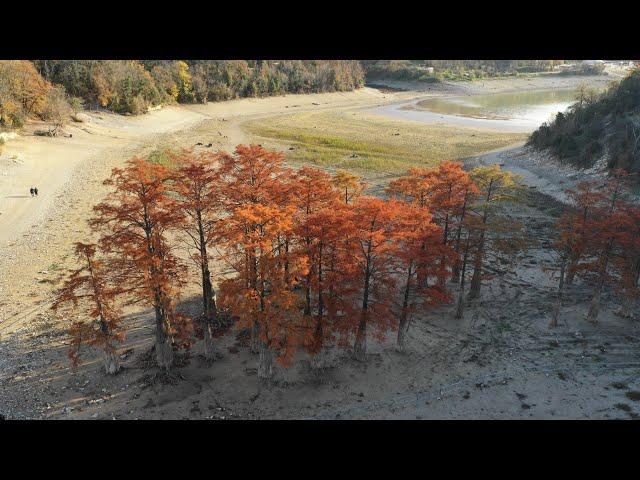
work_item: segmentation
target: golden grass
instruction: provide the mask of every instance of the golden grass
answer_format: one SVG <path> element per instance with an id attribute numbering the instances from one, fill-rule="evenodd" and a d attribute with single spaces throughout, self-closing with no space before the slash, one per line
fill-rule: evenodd
<path id="1" fill-rule="evenodd" d="M 243 125 L 250 133 L 267 141 L 290 145 L 294 149 L 286 151 L 287 161 L 313 164 L 323 167 L 339 168 L 380 173 L 400 173 L 412 166 L 431 166 L 448 159 L 459 159 L 476 155 L 525 140 L 526 134 L 497 132 L 455 126 L 427 125 L 415 122 L 390 120 L 380 116 L 361 112 L 305 112 L 271 117 L 248 122 Z"/>

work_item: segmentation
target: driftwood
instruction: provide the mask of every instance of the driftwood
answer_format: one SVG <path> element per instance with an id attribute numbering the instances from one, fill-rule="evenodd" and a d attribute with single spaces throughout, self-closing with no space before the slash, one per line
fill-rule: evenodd
<path id="1" fill-rule="evenodd" d="M 40 136 L 57 137 L 60 132 L 60 127 L 58 126 L 54 126 L 56 127 L 50 128 L 47 130 L 35 130 L 34 133 L 35 136 Z"/>

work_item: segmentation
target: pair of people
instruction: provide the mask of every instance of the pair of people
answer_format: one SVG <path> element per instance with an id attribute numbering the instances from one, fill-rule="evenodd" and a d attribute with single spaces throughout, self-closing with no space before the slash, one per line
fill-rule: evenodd
<path id="1" fill-rule="evenodd" d="M 32 197 L 36 196 L 37 198 L 38 194 L 38 189 L 35 187 L 31 187 L 30 189 L 30 193 Z"/>

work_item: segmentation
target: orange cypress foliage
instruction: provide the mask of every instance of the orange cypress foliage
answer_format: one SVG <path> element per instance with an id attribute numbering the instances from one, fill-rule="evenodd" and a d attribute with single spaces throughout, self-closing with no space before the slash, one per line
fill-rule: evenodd
<path id="1" fill-rule="evenodd" d="M 620 237 L 620 255 L 614 258 L 615 267 L 620 275 L 619 287 L 624 297 L 622 308 L 619 313 L 624 317 L 629 318 L 635 318 L 637 314 L 635 305 L 640 297 L 640 208 L 632 205 L 627 205 L 625 209 L 625 223 L 623 227 L 626 233 Z"/>
<path id="2" fill-rule="evenodd" d="M 238 317 L 238 327 L 243 328 L 251 328 L 256 330 L 259 349 L 258 377 L 262 380 L 268 380 L 273 376 L 272 361 L 274 353 L 279 363 L 286 366 L 290 364 L 296 347 L 305 343 L 309 328 L 304 322 L 297 308 L 298 297 L 286 282 L 282 273 L 283 265 L 278 250 L 278 240 L 292 228 L 293 206 L 282 207 L 253 204 L 237 208 L 225 222 L 228 229 L 226 236 L 229 255 L 227 259 L 238 273 L 238 277 L 224 281 L 220 287 L 222 304 Z M 254 265 L 247 266 L 245 252 L 251 252 Z"/>
<path id="3" fill-rule="evenodd" d="M 296 194 L 293 200 L 297 208 L 294 231 L 302 253 L 309 267 L 302 283 L 305 295 L 304 315 L 311 316 L 311 291 L 313 278 L 316 273 L 316 265 L 313 258 L 314 239 L 311 231 L 314 226 L 311 222 L 312 216 L 320 210 L 338 201 L 338 194 L 332 187 L 330 175 L 320 169 L 308 167 L 302 167 L 292 177 L 292 189 Z M 314 216 L 313 221 L 317 222 L 318 218 Z"/>
<path id="4" fill-rule="evenodd" d="M 624 201 L 625 193 L 625 183 L 628 178 L 628 174 L 622 170 L 614 170 L 606 182 L 599 202 L 595 207 L 596 214 L 586 223 L 586 246 L 588 257 L 578 266 L 582 273 L 595 275 L 595 287 L 587 318 L 591 323 L 597 323 L 600 306 L 600 299 L 603 288 L 606 283 L 617 284 L 621 277 L 615 270 L 615 257 L 620 254 L 621 247 L 631 241 L 630 235 L 633 230 L 633 218 L 629 213 L 631 206 Z"/>
<path id="5" fill-rule="evenodd" d="M 401 303 L 399 307 L 397 345 L 400 350 L 404 350 L 406 334 L 410 324 L 411 316 L 419 303 L 423 307 L 434 306 L 450 300 L 450 295 L 442 285 L 426 286 L 419 283 L 416 278 L 426 278 L 430 272 L 435 271 L 442 273 L 440 267 L 443 263 L 452 261 L 456 254 L 450 247 L 442 242 L 442 229 L 433 222 L 431 214 L 425 208 L 421 208 L 416 204 L 409 204 L 399 203 L 394 231 L 392 235 L 396 246 L 394 253 L 398 260 L 396 274 L 403 280 L 400 291 Z M 425 270 L 418 275 L 420 269 Z"/>
<path id="6" fill-rule="evenodd" d="M 345 170 L 337 170 L 333 177 L 333 184 L 340 194 L 345 204 L 352 202 L 360 196 L 366 187 L 366 183 L 362 181 L 361 177 Z"/>
<path id="7" fill-rule="evenodd" d="M 316 299 L 314 315 L 315 324 L 311 341 L 307 346 L 308 350 L 314 357 L 314 362 L 319 362 L 323 347 L 332 340 L 340 314 L 344 315 L 349 308 L 350 297 L 354 293 L 351 281 L 357 273 L 354 259 L 349 250 L 349 242 L 354 234 L 353 207 L 338 200 L 306 217 L 304 224 L 298 226 L 310 240 L 307 254 L 309 269 L 313 272 L 310 278 L 311 297 Z"/>
<path id="8" fill-rule="evenodd" d="M 513 202 L 518 201 L 519 197 L 518 193 L 520 176 L 501 169 L 499 165 L 483 166 L 474 168 L 471 173 L 471 178 L 482 192 L 479 197 L 480 201 L 477 208 L 481 217 L 481 224 L 479 228 L 479 236 L 476 243 L 474 262 L 474 267 L 469 294 L 469 298 L 477 298 L 480 293 L 484 260 L 487 248 L 486 244 L 489 237 L 488 233 L 492 232 L 498 242 L 493 241 L 494 245 L 499 244 L 500 236 L 510 231 L 507 221 L 498 214 L 505 202 Z M 521 226 L 514 222 L 511 229 L 518 230 Z"/>
<path id="9" fill-rule="evenodd" d="M 447 245 L 453 241 L 457 253 L 460 247 L 461 223 L 468 211 L 471 201 L 480 192 L 468 173 L 464 170 L 461 162 L 446 161 L 433 168 L 429 169 L 421 168 L 411 168 L 406 176 L 391 181 L 387 190 L 391 194 L 428 209 L 431 213 L 435 222 L 442 227 L 442 244 Z M 443 256 L 437 275 L 439 285 L 443 286 L 447 271 L 447 265 Z M 457 256 L 450 257 L 455 280 L 459 275 L 459 260 Z"/>
<path id="10" fill-rule="evenodd" d="M 468 199 L 475 197 L 479 191 L 469 174 L 464 170 L 461 162 L 444 161 L 429 173 L 428 179 L 430 190 L 428 205 L 436 223 L 442 227 L 443 233 L 442 243 L 447 246 L 451 239 L 451 233 L 466 216 Z M 439 284 L 443 287 L 446 275 L 446 258 L 443 254 L 438 272 Z"/>
<path id="11" fill-rule="evenodd" d="M 558 239 L 552 244 L 558 258 L 559 270 L 558 290 L 556 296 L 556 301 L 549 326 L 553 328 L 557 326 L 559 314 L 566 286 L 572 284 L 580 262 L 585 255 L 587 248 L 588 229 L 593 215 L 597 214 L 597 208 L 603 199 L 603 193 L 598 189 L 599 181 L 583 181 L 577 185 L 575 189 L 568 189 L 566 193 L 571 205 L 557 221 L 556 226 L 559 233 Z"/>
<path id="12" fill-rule="evenodd" d="M 172 178 L 171 188 L 176 194 L 176 203 L 182 214 L 183 221 L 179 225 L 186 238 L 191 258 L 200 271 L 202 291 L 204 331 L 204 357 L 210 360 L 214 358 L 213 339 L 215 329 L 219 327 L 218 314 L 209 263 L 211 246 L 219 237 L 219 226 L 223 215 L 219 174 L 215 162 L 218 155 L 207 152 L 195 154 L 190 150 L 184 150 L 180 153 L 172 155 L 172 159 L 177 168 Z"/>
<path id="13" fill-rule="evenodd" d="M 616 290 L 622 291 L 627 299 L 622 314 L 629 314 L 629 307 L 638 295 L 637 289 L 640 266 L 639 240 L 638 209 L 625 199 L 628 193 L 627 184 L 629 175 L 621 170 L 614 170 L 605 181 L 585 181 L 577 185 L 576 189 L 566 191 L 575 207 L 563 215 L 558 223 L 560 234 L 555 247 L 560 253 L 561 260 L 558 297 L 550 325 L 552 327 L 557 326 L 557 319 L 565 283 L 570 285 L 576 272 L 594 284 L 594 292 L 586 319 L 596 324 L 600 308 L 600 299 L 604 286 L 608 284 Z"/>
<path id="14" fill-rule="evenodd" d="M 106 252 L 115 254 L 121 259 L 119 266 L 121 270 L 120 280 L 123 290 L 133 302 L 139 302 L 154 307 L 156 323 L 156 341 L 155 348 L 157 365 L 168 371 L 173 363 L 173 342 L 182 347 L 190 346 L 191 322 L 187 317 L 176 312 L 175 304 L 185 277 L 185 270 L 173 253 L 166 236 L 168 230 L 176 228 L 183 221 L 180 210 L 167 193 L 171 172 L 165 167 L 151 163 L 141 158 L 133 158 L 128 162 L 126 168 L 113 168 L 111 178 L 103 183 L 114 188 L 105 201 L 93 207 L 97 215 L 90 223 L 102 231 L 101 246 Z"/>
<path id="15" fill-rule="evenodd" d="M 236 210 L 251 206 L 279 207 L 284 208 L 292 203 L 292 191 L 291 172 L 283 166 L 284 156 L 281 152 L 269 151 L 257 145 L 238 145 L 233 155 L 223 152 L 218 155 L 222 185 L 222 198 L 227 212 L 233 214 Z M 237 240 L 239 233 L 230 228 L 225 235 L 224 242 L 236 243 L 232 246 L 237 256 L 241 251 L 242 266 L 237 263 L 238 259 L 234 259 L 237 271 L 242 272 L 248 287 L 258 283 L 258 263 L 254 247 L 250 241 L 243 249 Z M 291 231 L 278 231 L 276 248 L 279 254 L 277 258 L 282 265 L 282 273 L 285 283 L 291 284 L 289 245 Z M 260 352 L 259 325 L 256 321 L 251 330 L 251 349 L 255 354 Z M 235 222 L 235 228 L 242 228 L 245 235 L 253 235 L 255 230 L 259 228 L 258 224 L 253 224 L 246 222 Z"/>
<path id="16" fill-rule="evenodd" d="M 560 247 L 564 249 L 567 255 L 566 278 L 562 279 L 568 285 L 572 284 L 576 274 L 578 264 L 582 258 L 585 251 L 586 239 L 588 232 L 588 225 L 592 217 L 597 211 L 597 205 L 603 201 L 603 193 L 598 189 L 600 182 L 596 181 L 582 181 L 573 189 L 567 190 L 567 196 L 574 209 L 563 214 L 558 224 L 561 235 L 560 242 Z"/>
<path id="17" fill-rule="evenodd" d="M 431 169 L 423 168 L 411 168 L 405 176 L 392 180 L 387 188 L 387 193 L 398 198 L 408 202 L 415 203 L 421 207 L 426 207 L 428 204 L 428 199 L 430 188 L 430 179 Z"/>
<path id="18" fill-rule="evenodd" d="M 256 145 L 238 145 L 233 154 L 222 152 L 217 155 L 221 177 L 224 183 L 224 197 L 226 209 L 231 212 L 234 208 L 250 204 L 273 205 L 282 205 L 290 202 L 290 186 L 288 182 L 289 171 L 283 166 L 284 156 L 282 152 L 270 151 Z"/>
<path id="19" fill-rule="evenodd" d="M 109 274 L 106 264 L 102 261 L 96 258 L 96 245 L 77 242 L 75 246 L 75 255 L 82 264 L 79 268 L 70 272 L 62 287 L 57 291 L 55 300 L 51 308 L 56 311 L 66 304 L 72 304 L 76 309 L 81 308 L 80 317 L 88 316 L 91 321 L 80 320 L 74 321 L 69 331 L 72 338 L 69 356 L 74 367 L 78 366 L 80 350 L 83 343 L 102 348 L 104 356 L 104 366 L 107 374 L 116 374 L 120 369 L 116 349 L 116 344 L 122 342 L 124 338 L 124 332 L 121 325 L 121 313 L 114 302 L 119 290 L 109 283 Z"/>
<path id="20" fill-rule="evenodd" d="M 387 201 L 372 197 L 360 197 L 354 205 L 353 224 L 353 236 L 347 240 L 348 248 L 357 267 L 353 280 L 354 284 L 359 286 L 357 298 L 360 304 L 358 314 L 348 315 L 342 327 L 355 332 L 354 354 L 357 359 L 364 360 L 366 353 L 366 341 L 368 327 L 374 327 L 374 335 L 380 339 L 384 338 L 385 334 L 396 325 L 391 310 L 395 284 L 393 272 L 396 259 L 393 238 L 396 217 L 401 203 L 395 200 Z"/>

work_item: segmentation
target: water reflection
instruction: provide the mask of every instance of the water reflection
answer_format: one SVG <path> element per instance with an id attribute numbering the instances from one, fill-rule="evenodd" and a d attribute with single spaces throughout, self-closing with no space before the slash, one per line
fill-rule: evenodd
<path id="1" fill-rule="evenodd" d="M 534 130 L 542 123 L 551 119 L 558 112 L 566 110 L 575 100 L 575 90 L 547 90 L 543 91 L 533 91 L 465 96 L 437 97 L 376 108 L 375 113 L 430 123 L 450 123 L 476 127 L 520 132 Z"/>

